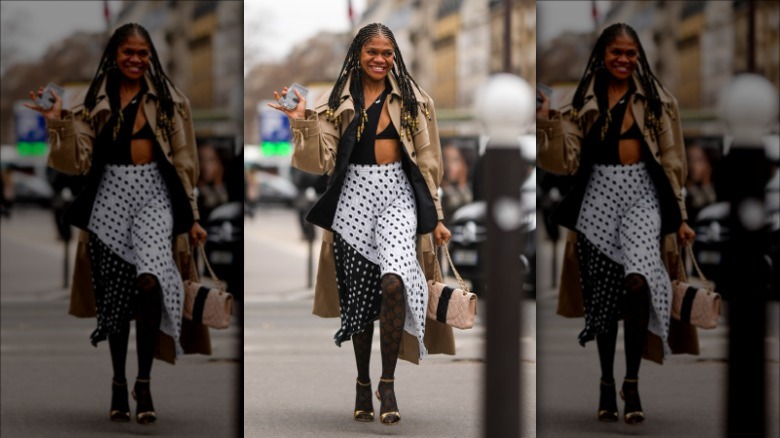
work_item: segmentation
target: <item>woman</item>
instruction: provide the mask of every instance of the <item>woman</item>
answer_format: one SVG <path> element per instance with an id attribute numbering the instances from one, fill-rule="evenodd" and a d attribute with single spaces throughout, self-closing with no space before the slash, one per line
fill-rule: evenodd
<path id="1" fill-rule="evenodd" d="M 197 223 L 198 213 L 193 188 L 198 178 L 197 152 L 188 101 L 170 82 L 164 72 L 148 32 L 139 24 L 125 24 L 114 32 L 105 49 L 95 76 L 86 93 L 70 111 L 63 109 L 61 97 L 55 95 L 55 104 L 48 111 L 33 103 L 25 105 L 40 112 L 46 119 L 52 144 L 48 165 L 62 172 L 87 175 L 85 187 L 63 216 L 67 222 L 89 232 L 88 255 L 98 325 L 90 338 L 93 346 L 108 338 L 113 370 L 110 420 L 129 421 L 130 417 L 125 369 L 131 319 L 136 318 L 138 373 L 132 396 L 137 400 L 136 421 L 145 425 L 156 420 L 150 389 L 150 374 L 159 332 L 172 339 L 178 356 L 182 351 L 180 344 L 183 286 L 174 258 L 173 239 L 179 234 L 189 232 L 192 242 L 204 242 L 207 232 Z M 29 94 L 33 100 L 42 94 L 43 88 Z"/>
<path id="2" fill-rule="evenodd" d="M 597 40 L 584 74 L 574 94 L 566 99 L 558 112 L 551 111 L 548 97 L 543 95 L 543 105 L 537 112 L 538 165 L 549 172 L 574 175 L 573 187 L 553 213 L 553 221 L 576 232 L 574 248 L 567 248 L 558 312 L 571 317 L 581 312 L 565 308 L 565 299 L 579 301 L 571 295 L 571 281 L 579 281 L 586 325 L 579 336 L 580 345 L 596 338 L 601 367 L 600 398 L 597 418 L 602 421 L 618 421 L 613 371 L 618 319 L 624 318 L 626 372 L 620 395 L 625 399 L 624 422 L 634 424 L 645 420 L 638 391 L 638 373 L 645 343 L 655 336 L 661 341 L 660 361 L 670 352 L 669 343 L 671 284 L 661 256 L 671 249 L 660 249 L 664 235 L 676 233 L 680 244 L 690 244 L 696 235 L 685 222 L 687 218 L 681 189 L 686 179 L 685 151 L 676 101 L 654 76 L 636 32 L 630 26 L 620 23 L 607 27 Z M 679 274 L 678 256 L 670 258 L 675 268 Z"/>
<path id="3" fill-rule="evenodd" d="M 415 337 L 416 360 L 425 357 L 427 289 L 424 272 L 415 256 L 416 234 L 433 233 L 436 245 L 445 244 L 451 235 L 442 222 L 444 216 L 436 193 L 442 178 L 441 152 L 432 99 L 420 89 L 407 70 L 392 31 L 382 24 L 371 24 L 361 29 L 352 42 L 335 86 L 313 110 L 306 110 L 306 100 L 295 90 L 300 102 L 292 111 L 276 103 L 269 106 L 286 113 L 290 119 L 296 145 L 291 164 L 305 171 L 330 175 L 328 188 L 307 215 L 307 221 L 333 232 L 324 234 L 314 312 L 319 301 L 327 300 L 337 288 L 341 327 L 334 337 L 336 344 L 352 339 L 357 366 L 355 421 L 370 421 L 374 419 L 369 368 L 374 319 L 380 319 L 382 374 L 376 395 L 381 400 L 380 419 L 383 424 L 395 424 L 401 419 L 394 392 L 394 374 L 405 331 Z M 273 96 L 278 100 L 288 92 L 286 88 Z M 327 259 L 335 256 L 335 268 Z"/>

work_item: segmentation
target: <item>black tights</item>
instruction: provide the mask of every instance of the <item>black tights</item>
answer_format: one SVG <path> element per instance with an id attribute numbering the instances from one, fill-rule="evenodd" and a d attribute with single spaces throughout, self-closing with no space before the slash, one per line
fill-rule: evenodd
<path id="1" fill-rule="evenodd" d="M 136 340 L 138 359 L 138 379 L 149 379 L 158 337 L 161 319 L 162 292 L 157 278 L 150 274 L 143 274 L 138 277 L 139 293 L 137 297 Z M 129 339 L 130 325 L 128 321 L 117 333 L 111 333 L 108 337 L 114 375 L 114 380 L 118 383 L 126 382 L 126 361 Z"/>
<path id="2" fill-rule="evenodd" d="M 393 379 L 397 362 L 403 331 L 406 307 L 404 296 L 404 287 L 402 279 L 394 274 L 387 274 L 382 277 L 381 283 L 383 299 L 380 314 L 380 344 L 382 359 L 382 379 Z M 359 381 L 366 383 L 369 379 L 369 368 L 372 340 L 374 328 L 373 323 L 369 323 L 364 331 L 352 336 Z"/>
<path id="3" fill-rule="evenodd" d="M 650 295 L 646 280 L 640 274 L 629 274 L 626 280 L 626 286 L 627 292 L 624 304 L 624 344 L 626 360 L 626 379 L 637 379 L 649 320 L 649 311 Z M 616 346 L 618 325 L 616 321 L 606 332 L 597 334 L 596 338 L 599 354 L 603 381 L 609 383 L 614 381 L 613 365 Z"/>

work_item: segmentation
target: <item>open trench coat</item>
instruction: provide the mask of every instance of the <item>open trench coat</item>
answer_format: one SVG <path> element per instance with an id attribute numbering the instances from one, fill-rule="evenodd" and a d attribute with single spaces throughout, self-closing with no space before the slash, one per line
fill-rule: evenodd
<path id="1" fill-rule="evenodd" d="M 67 174 L 88 174 L 93 164 L 93 150 L 96 135 L 108 121 L 111 115 L 104 81 L 98 92 L 97 103 L 91 114 L 96 121 L 97 131 L 82 119 L 86 92 L 75 99 L 76 104 L 69 110 L 63 109 L 61 120 L 47 120 L 47 128 L 51 145 L 48 161 L 50 167 Z M 145 79 L 148 91 L 144 96 L 141 108 L 157 137 L 164 156 L 173 167 L 181 182 L 187 199 L 182 201 L 185 205 L 189 202 L 193 219 L 198 219 L 197 204 L 193 189 L 198 178 L 198 162 L 194 131 L 188 99 L 169 85 L 176 109 L 173 124 L 173 131 L 170 139 L 160 135 L 156 127 L 157 99 L 155 88 L 147 73 Z M 82 229 L 78 234 L 76 259 L 71 290 L 69 314 L 79 317 L 96 317 L 96 309 L 88 250 L 89 232 Z M 211 354 L 210 338 L 207 327 L 182 318 L 182 328 L 180 342 L 185 353 Z M 188 234 L 179 234 L 173 238 L 173 256 L 183 279 L 197 279 L 198 275 L 193 262 Z M 173 364 L 176 358 L 174 339 L 160 331 L 156 353 L 157 358 Z"/>
<path id="2" fill-rule="evenodd" d="M 549 120 L 537 119 L 537 165 L 547 171 L 557 174 L 576 174 L 580 167 L 580 150 L 582 139 L 599 117 L 598 107 L 593 80 L 586 93 L 584 106 L 579 112 L 582 122 L 582 130 L 572 115 L 572 104 L 573 92 L 565 98 L 559 112 L 552 113 Z M 645 127 L 645 91 L 635 75 L 633 79 L 636 90 L 632 96 L 630 103 L 636 122 L 643 133 L 653 159 L 661 166 L 671 186 L 683 220 L 687 219 L 682 188 L 686 178 L 687 170 L 682 132 L 677 102 L 660 84 L 656 84 L 664 108 L 660 132 L 657 138 L 649 135 Z M 577 233 L 571 229 L 566 236 L 564 257 L 558 299 L 557 314 L 567 317 L 583 317 L 584 309 L 576 248 Z M 695 327 L 670 318 L 669 345 L 673 353 L 699 354 L 698 336 Z M 683 267 L 675 234 L 662 235 L 661 252 L 662 259 L 671 278 L 685 280 L 685 271 Z M 646 359 L 662 364 L 665 355 L 661 338 L 648 331 L 643 353 Z"/>
<path id="3" fill-rule="evenodd" d="M 341 115 L 341 124 L 337 126 L 326 119 L 325 113 L 328 108 L 329 91 L 323 95 L 314 110 L 306 110 L 306 118 L 291 120 L 294 143 L 292 165 L 306 172 L 332 175 L 338 166 L 336 160 L 340 138 L 355 115 L 354 104 L 349 92 L 349 81 L 342 92 L 341 103 L 334 113 L 334 117 Z M 441 149 L 433 102 L 428 94 L 414 90 L 420 108 L 417 131 L 410 138 L 400 133 L 405 159 L 410 160 L 415 168 L 410 169 L 425 180 L 410 181 L 413 186 L 427 188 L 426 199 L 432 199 L 439 221 L 444 217 L 436 194 L 442 177 Z M 322 317 L 340 317 L 340 312 L 333 247 L 333 233 L 326 229 L 323 233 L 312 314 Z M 424 341 L 429 354 L 456 354 L 452 327 L 427 318 Z M 417 255 L 427 279 L 432 279 L 436 260 L 433 249 L 432 234 L 418 234 Z M 397 127 L 401 127 L 401 96 L 397 82 L 391 73 L 390 78 L 391 91 L 388 102 L 388 108 L 392 122 Z M 416 364 L 419 363 L 419 343 L 416 337 L 404 331 L 398 357 Z M 425 117 L 423 103 L 429 112 L 431 118 Z M 420 194 L 416 190 L 416 195 L 419 204 Z"/>

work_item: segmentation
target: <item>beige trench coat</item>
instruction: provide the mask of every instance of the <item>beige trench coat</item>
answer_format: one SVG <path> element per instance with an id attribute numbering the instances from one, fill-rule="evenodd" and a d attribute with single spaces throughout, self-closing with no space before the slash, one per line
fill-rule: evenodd
<path id="1" fill-rule="evenodd" d="M 46 120 L 51 146 L 47 164 L 51 167 L 66 174 L 86 174 L 90 167 L 95 132 L 90 125 L 82 120 L 84 94 L 76 98 L 77 103 L 71 110 L 63 110 L 62 120 Z M 172 95 L 176 108 L 171 139 L 157 137 L 165 156 L 174 166 L 189 197 L 195 219 L 198 218 L 197 204 L 193 189 L 198 177 L 198 159 L 189 103 L 186 98 L 171 87 Z M 96 311 L 88 249 L 89 233 L 81 229 L 78 235 L 76 260 L 71 290 L 69 314 L 79 317 L 95 317 Z M 185 353 L 211 354 L 210 338 L 207 327 L 194 324 L 183 318 L 180 342 Z M 197 279 L 197 270 L 193 268 L 191 251 L 188 236 L 184 234 L 175 237 L 173 252 L 174 259 L 184 279 Z M 110 117 L 110 110 L 104 83 L 98 93 L 98 102 L 91 114 L 96 118 L 98 128 L 103 127 Z M 146 117 L 156 133 L 156 96 L 154 86 L 147 75 L 145 79 L 149 90 L 142 105 Z M 173 338 L 160 332 L 157 348 L 156 358 L 175 364 L 175 349 Z"/>
<path id="2" fill-rule="evenodd" d="M 306 110 L 306 120 L 291 120 L 291 126 L 294 138 L 293 166 L 310 173 L 323 174 L 333 172 L 340 135 L 354 116 L 354 108 L 347 83 L 342 94 L 343 101 L 334 114 L 342 116 L 341 126 L 337 127 L 326 120 L 324 112 L 328 109 L 327 100 L 331 91 L 326 92 L 313 110 Z M 415 88 L 415 95 L 420 106 L 420 114 L 418 120 L 418 130 L 410 139 L 401 134 L 402 145 L 406 148 L 408 155 L 419 168 L 433 197 L 439 219 L 444 219 L 437 192 L 442 178 L 441 149 L 433 101 L 425 92 L 419 93 Z M 324 230 L 318 269 L 313 310 L 313 314 L 322 317 L 340 317 L 340 311 L 336 281 L 335 261 L 333 254 L 333 234 Z M 429 354 L 456 354 L 452 327 L 427 318 L 424 342 Z M 418 236 L 417 255 L 427 279 L 432 279 L 435 259 L 431 234 Z M 416 337 L 404 331 L 399 357 L 415 364 L 419 363 L 419 344 Z M 392 90 L 388 108 L 392 122 L 397 127 L 401 126 L 400 92 L 397 83 L 391 74 L 390 79 Z M 424 103 L 430 114 L 430 120 L 422 113 Z"/>
<path id="3" fill-rule="evenodd" d="M 537 120 L 537 165 L 545 170 L 557 174 L 574 174 L 579 167 L 580 145 L 584 135 L 598 118 L 598 108 L 592 81 L 586 93 L 584 105 L 580 112 L 583 122 L 584 132 L 571 115 L 573 93 L 566 97 L 560 111 L 552 114 L 550 120 Z M 656 83 L 664 108 L 661 131 L 657 139 L 647 134 L 644 125 L 645 120 L 644 89 L 634 75 L 636 91 L 631 97 L 630 105 L 639 128 L 645 135 L 645 139 L 654 158 L 663 168 L 675 194 L 684 221 L 687 217 L 682 189 L 687 175 L 686 154 L 676 99 Z M 567 317 L 582 317 L 584 312 L 576 248 L 577 232 L 569 231 L 566 238 L 564 258 L 559 291 L 557 314 Z M 698 336 L 695 327 L 670 318 L 669 344 L 673 353 L 699 354 Z M 664 235 L 661 247 L 662 259 L 672 279 L 685 280 L 685 272 L 683 268 L 675 234 Z M 663 346 L 660 337 L 648 332 L 644 353 L 646 359 L 663 364 Z"/>

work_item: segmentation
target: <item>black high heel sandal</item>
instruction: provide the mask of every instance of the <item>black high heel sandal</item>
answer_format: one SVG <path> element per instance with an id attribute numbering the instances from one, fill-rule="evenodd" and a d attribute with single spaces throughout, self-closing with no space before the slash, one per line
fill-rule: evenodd
<path id="1" fill-rule="evenodd" d="M 638 379 L 625 379 L 620 392 L 621 399 L 625 400 L 624 420 L 626 424 L 639 424 L 645 420 L 638 391 Z"/>
<path id="2" fill-rule="evenodd" d="M 132 392 L 133 399 L 137 401 L 136 418 L 137 423 L 142 424 L 150 424 L 156 421 L 156 413 L 155 415 L 150 389 L 150 379 L 137 379 Z"/>
<path id="3" fill-rule="evenodd" d="M 607 383 L 601 379 L 600 384 L 600 390 L 599 409 L 597 413 L 598 420 L 604 422 L 618 422 L 618 410 L 617 406 L 614 381 L 610 383 Z"/>
<path id="4" fill-rule="evenodd" d="M 372 422 L 374 419 L 374 413 L 371 392 L 371 383 L 370 379 L 367 383 L 363 383 L 356 379 L 356 397 L 354 415 L 354 420 L 361 422 Z"/>
<path id="5" fill-rule="evenodd" d="M 110 415 L 111 421 L 120 422 L 129 422 L 130 418 L 130 412 L 127 389 L 127 382 L 119 383 L 115 380 L 112 380 L 112 395 Z"/>
<path id="6" fill-rule="evenodd" d="M 400 422 L 401 418 L 400 414 L 398 410 L 397 403 L 395 396 L 393 384 L 394 384 L 394 379 L 387 379 L 381 378 L 375 395 L 380 401 L 380 421 L 386 425 L 394 425 Z"/>

